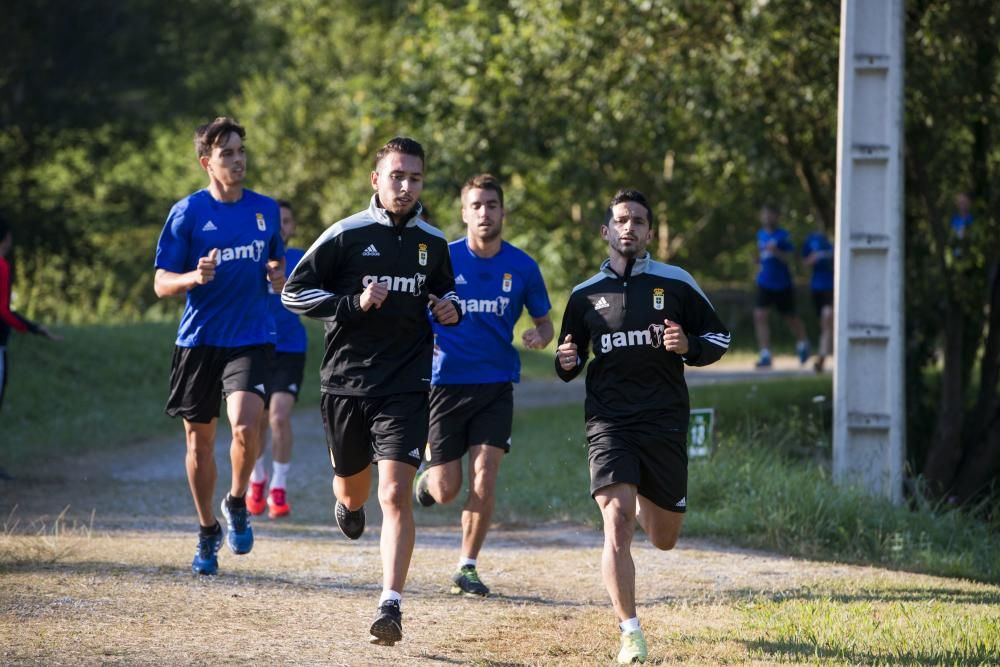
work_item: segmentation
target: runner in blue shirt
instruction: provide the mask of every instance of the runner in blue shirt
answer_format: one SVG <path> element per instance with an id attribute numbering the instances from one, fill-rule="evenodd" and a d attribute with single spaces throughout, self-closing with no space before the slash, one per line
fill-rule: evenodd
<path id="1" fill-rule="evenodd" d="M 758 295 L 753 313 L 755 330 L 761 356 L 755 365 L 759 368 L 769 368 L 772 364 L 770 349 L 769 309 L 773 305 L 784 318 L 798 341 L 796 348 L 800 363 L 804 364 L 809 356 L 809 345 L 803 324 L 796 312 L 794 286 L 788 263 L 794 252 L 794 247 L 787 231 L 778 226 L 779 211 L 773 205 L 767 204 L 761 208 L 760 217 L 762 227 L 757 234 L 757 261 L 759 268 L 757 277 Z"/>
<path id="2" fill-rule="evenodd" d="M 218 567 L 217 553 L 224 538 L 212 508 L 217 473 L 214 455 L 216 426 L 221 397 L 225 397 L 233 436 L 230 451 L 232 470 L 230 489 L 220 508 L 228 524 L 227 542 L 235 554 L 249 553 L 254 542 L 245 500 L 250 475 L 259 449 L 259 420 L 265 403 L 268 364 L 273 351 L 274 334 L 267 311 L 268 280 L 276 291 L 284 284 L 284 250 L 279 231 L 278 203 L 243 187 L 246 164 L 243 127 L 230 118 L 221 117 L 197 129 L 194 142 L 200 166 L 208 173 L 209 186 L 178 201 L 170 211 L 156 249 L 154 287 L 157 297 L 187 296 L 172 361 L 170 392 L 165 412 L 183 418 L 187 445 L 186 470 L 200 525 L 199 541 L 191 569 L 198 574 L 216 574 Z"/>
<path id="3" fill-rule="evenodd" d="M 460 323 L 452 328 L 435 324 L 435 352 L 430 399 L 430 427 L 425 459 L 428 465 L 415 481 L 415 497 L 425 507 L 454 500 L 462 488 L 462 457 L 469 452 L 469 494 L 462 512 L 462 548 L 456 572 L 452 575 L 452 594 L 483 597 L 490 593 L 477 573 L 477 559 L 488 530 L 495 503 L 495 484 L 502 457 L 510 450 L 513 410 L 513 384 L 520 379 L 520 358 L 512 343 L 514 327 L 526 307 L 535 326 L 522 333 L 522 344 L 529 349 L 543 349 L 554 336 L 547 291 L 537 263 L 530 256 L 502 239 L 504 217 L 503 192 L 499 181 L 488 173 L 469 178 L 461 191 L 462 217 L 467 227 L 466 237 L 449 244 L 456 288 L 464 314 Z"/>
<path id="4" fill-rule="evenodd" d="M 834 249 L 827 237 L 822 223 L 818 223 L 816 230 L 808 237 L 803 245 L 802 254 L 805 263 L 812 266 L 812 276 L 810 285 L 814 304 L 820 323 L 819 351 L 813 365 L 815 371 L 820 374 L 824 368 L 826 357 L 832 353 L 833 305 L 833 289 Z"/>
<path id="5" fill-rule="evenodd" d="M 260 453 L 250 478 L 250 490 L 246 500 L 250 514 L 259 515 L 268 509 L 269 518 L 278 518 L 290 514 L 290 505 L 287 500 L 287 476 L 290 466 L 293 441 L 291 415 L 303 380 L 308 336 L 299 316 L 282 306 L 280 292 L 270 288 L 269 293 L 269 310 L 276 332 L 275 353 L 269 375 L 265 410 L 260 422 Z M 297 228 L 291 202 L 279 200 L 281 238 L 286 245 Z M 302 249 L 285 247 L 286 274 L 290 275 L 304 254 Z M 268 479 L 263 456 L 267 446 L 267 427 L 271 428 L 272 457 L 272 474 L 268 490 Z"/>

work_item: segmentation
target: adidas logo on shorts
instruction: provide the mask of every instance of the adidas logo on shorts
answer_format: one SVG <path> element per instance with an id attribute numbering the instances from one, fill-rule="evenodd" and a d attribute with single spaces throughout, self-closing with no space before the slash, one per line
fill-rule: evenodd
<path id="1" fill-rule="evenodd" d="M 379 257 L 380 254 L 374 244 L 371 244 L 363 251 L 362 256 L 369 257 Z"/>
<path id="2" fill-rule="evenodd" d="M 409 456 L 413 458 L 419 459 L 422 457 L 418 448 L 415 448 L 409 452 Z"/>
<path id="3" fill-rule="evenodd" d="M 682 508 L 686 508 L 686 496 L 679 501 L 675 504 L 675 507 Z"/>

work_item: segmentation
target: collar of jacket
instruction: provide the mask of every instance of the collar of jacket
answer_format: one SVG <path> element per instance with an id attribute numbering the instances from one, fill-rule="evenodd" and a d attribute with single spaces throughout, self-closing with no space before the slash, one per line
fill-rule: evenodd
<path id="1" fill-rule="evenodd" d="M 377 223 L 391 227 L 395 227 L 395 224 L 389 215 L 388 211 L 382 207 L 376 193 L 372 198 L 368 210 L 369 216 Z M 403 226 L 409 227 L 413 227 L 417 225 L 420 213 L 424 210 L 422 204 L 418 201 L 416 205 L 411 211 Z"/>
<path id="2" fill-rule="evenodd" d="M 635 276 L 647 272 L 651 260 L 648 250 L 643 256 L 636 259 L 631 272 L 631 276 Z M 609 257 L 602 264 L 600 268 L 601 273 L 613 279 L 621 279 L 622 277 L 611 268 L 611 261 Z"/>

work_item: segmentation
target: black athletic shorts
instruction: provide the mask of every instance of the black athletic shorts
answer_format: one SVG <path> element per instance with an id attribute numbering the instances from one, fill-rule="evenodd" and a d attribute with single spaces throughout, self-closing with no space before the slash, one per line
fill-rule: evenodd
<path id="1" fill-rule="evenodd" d="M 330 456 L 335 475 L 345 477 L 359 473 L 374 462 L 381 460 L 395 460 L 419 466 L 427 435 L 429 413 L 427 392 L 410 392 L 376 397 L 363 397 L 322 394 L 321 409 Z"/>
<path id="2" fill-rule="evenodd" d="M 272 358 L 267 386 L 267 394 L 266 401 L 269 406 L 271 395 L 281 392 L 292 394 L 297 399 L 304 376 L 305 353 L 275 352 Z"/>
<path id="3" fill-rule="evenodd" d="M 829 306 L 832 308 L 833 304 L 833 290 L 813 290 L 812 293 L 813 301 L 817 316 L 821 316 L 824 307 Z"/>
<path id="4" fill-rule="evenodd" d="M 431 466 L 461 459 L 471 446 L 484 444 L 500 448 L 509 453 L 513 413 L 513 393 L 512 382 L 503 383 L 452 385 L 433 385 L 430 394 L 430 416 L 428 446 L 425 458 Z"/>
<path id="5" fill-rule="evenodd" d="M 164 412 L 173 417 L 179 416 L 192 423 L 209 423 L 219 416 L 221 399 L 237 391 L 249 391 L 265 399 L 268 373 L 274 348 L 271 344 L 230 348 L 209 346 L 199 346 L 188 348 L 176 346 L 173 355 L 170 379 L 170 391 Z"/>
<path id="6" fill-rule="evenodd" d="M 626 483 L 636 485 L 640 494 L 665 510 L 681 513 L 686 511 L 687 467 L 686 431 L 665 429 L 661 419 L 632 420 L 627 423 L 616 423 L 590 417 L 587 421 L 586 429 L 588 441 L 592 496 L 600 489 L 616 483 Z"/>
<path id="7" fill-rule="evenodd" d="M 760 308 L 768 308 L 773 305 L 779 313 L 791 315 L 795 313 L 796 305 L 795 292 L 794 288 L 790 288 L 783 290 L 771 290 L 758 286 L 758 292 L 756 306 Z"/>

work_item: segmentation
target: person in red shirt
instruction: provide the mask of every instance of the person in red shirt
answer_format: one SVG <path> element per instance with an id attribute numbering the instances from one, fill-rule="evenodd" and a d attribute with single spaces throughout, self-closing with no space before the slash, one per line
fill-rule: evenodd
<path id="1" fill-rule="evenodd" d="M 10 309 L 12 282 L 10 266 L 6 258 L 10 252 L 13 244 L 13 235 L 10 227 L 6 220 L 0 217 L 0 408 L 2 408 L 6 388 L 8 369 L 6 349 L 11 330 L 38 334 L 54 340 L 59 340 L 58 336 L 49 331 L 46 327 L 31 321 Z M 8 474 L 0 467 L 0 480 L 11 478 Z"/>
<path id="2" fill-rule="evenodd" d="M 10 309 L 12 282 L 10 266 L 6 258 L 10 252 L 13 244 L 13 234 L 9 225 L 6 220 L 0 217 L 0 407 L 2 407 L 7 379 L 7 368 L 6 347 L 11 331 L 28 332 L 44 336 L 57 341 L 59 337 L 49 331 L 46 327 L 31 321 Z"/>

